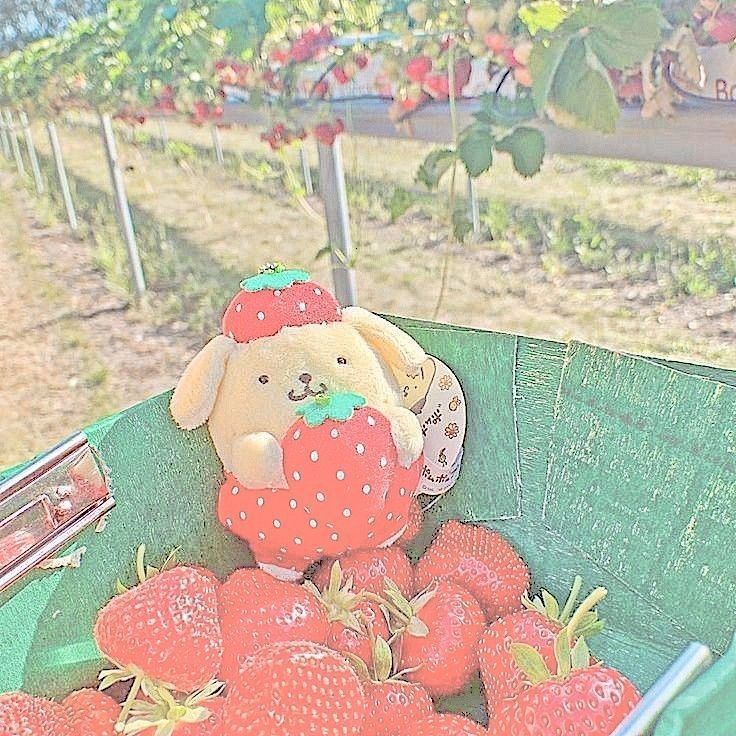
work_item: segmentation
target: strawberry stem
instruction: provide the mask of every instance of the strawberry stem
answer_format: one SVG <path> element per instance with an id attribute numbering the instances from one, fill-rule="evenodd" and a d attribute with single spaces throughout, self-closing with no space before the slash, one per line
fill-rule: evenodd
<path id="1" fill-rule="evenodd" d="M 119 715 L 115 725 L 115 731 L 118 733 L 123 733 L 127 719 L 140 690 L 144 676 L 141 674 L 137 674 L 134 679 L 130 690 L 123 704 Z"/>
<path id="2" fill-rule="evenodd" d="M 571 647 L 575 639 L 575 632 L 584 616 L 599 604 L 607 595 L 607 589 L 602 587 L 597 587 L 584 599 L 566 626 L 568 641 Z"/>
<path id="3" fill-rule="evenodd" d="M 573 586 L 560 615 L 559 620 L 563 625 L 567 624 L 574 607 L 577 602 L 582 587 L 583 581 L 581 576 L 577 575 L 574 580 Z"/>

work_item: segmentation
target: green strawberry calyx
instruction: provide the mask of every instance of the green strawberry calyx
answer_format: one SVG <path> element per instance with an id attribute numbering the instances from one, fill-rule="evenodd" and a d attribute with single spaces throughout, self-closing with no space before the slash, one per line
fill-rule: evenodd
<path id="1" fill-rule="evenodd" d="M 409 673 L 418 670 L 420 666 L 399 671 L 395 671 L 395 662 L 390 643 L 383 638 L 374 634 L 372 627 L 369 627 L 369 634 L 371 642 L 371 667 L 362 659 L 353 653 L 347 652 L 343 653 L 361 678 L 365 681 L 376 683 L 397 682 L 406 682 L 405 676 Z"/>
<path id="2" fill-rule="evenodd" d="M 573 637 L 582 636 L 589 638 L 602 630 L 604 622 L 598 618 L 597 612 L 587 605 L 589 599 L 585 600 L 577 610 L 575 609 L 582 587 L 583 582 L 582 577 L 576 576 L 570 593 L 562 609 L 554 596 L 545 589 L 541 590 L 540 595 L 530 599 L 526 594 L 522 598 L 522 603 L 526 609 L 540 613 L 549 619 L 568 629 Z M 569 625 L 576 615 L 574 626 Z M 597 602 L 603 599 L 604 594 Z"/>
<path id="3" fill-rule="evenodd" d="M 139 584 L 143 583 L 161 573 L 171 569 L 178 565 L 178 556 L 179 548 L 174 548 L 169 554 L 163 563 L 160 567 L 156 567 L 146 564 L 145 560 L 146 548 L 146 544 L 142 544 L 136 549 L 135 564 L 135 569 Z M 116 582 L 116 593 L 121 594 L 127 592 L 130 588 L 124 585 L 119 578 Z"/>
<path id="4" fill-rule="evenodd" d="M 364 633 L 364 628 L 359 611 L 354 610 L 365 599 L 361 594 L 353 592 L 353 576 L 349 576 L 343 584 L 343 576 L 340 564 L 336 559 L 331 568 L 329 583 L 322 591 L 311 581 L 304 581 L 303 587 L 312 592 L 325 607 L 329 622 L 340 622 L 346 627 L 360 633 Z"/>
<path id="5" fill-rule="evenodd" d="M 276 290 L 288 288 L 293 284 L 298 282 L 301 283 L 309 281 L 310 276 L 307 271 L 300 269 L 288 269 L 281 263 L 267 263 L 259 269 L 259 273 L 253 276 L 243 279 L 240 284 L 242 289 L 249 292 L 255 292 L 265 290 Z"/>
<path id="6" fill-rule="evenodd" d="M 363 396 L 352 392 L 336 392 L 334 393 L 322 393 L 315 396 L 313 400 L 297 409 L 296 414 L 302 417 L 309 427 L 315 427 L 320 425 L 328 419 L 339 421 L 348 421 L 352 416 L 355 409 L 365 406 L 366 400 Z"/>
<path id="7" fill-rule="evenodd" d="M 153 686 L 144 683 L 142 689 L 149 701 L 135 700 L 130 710 L 130 718 L 125 725 L 123 733 L 132 736 L 149 730 L 164 734 L 173 733 L 179 724 L 191 724 L 205 722 L 213 713 L 206 707 L 207 701 L 219 696 L 225 684 L 214 679 L 200 690 L 186 697 L 183 701 L 177 700 L 167 688 L 159 685 Z"/>
<path id="8" fill-rule="evenodd" d="M 405 634 L 422 638 L 428 636 L 429 628 L 420 617 L 421 609 L 435 597 L 437 590 L 436 582 L 431 583 L 428 587 L 417 595 L 410 602 L 390 579 L 386 579 L 384 611 L 388 614 L 389 627 L 393 637 Z"/>

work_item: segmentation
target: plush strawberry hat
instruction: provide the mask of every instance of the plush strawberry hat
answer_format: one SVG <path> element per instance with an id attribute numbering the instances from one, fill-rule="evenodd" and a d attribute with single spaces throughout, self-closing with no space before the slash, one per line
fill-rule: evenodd
<path id="1" fill-rule="evenodd" d="M 286 269 L 281 263 L 269 263 L 262 267 L 258 274 L 245 279 L 240 284 L 241 288 L 225 311 L 222 322 L 222 333 L 239 342 L 247 342 L 263 337 L 276 335 L 283 327 L 342 321 L 340 305 L 328 291 L 311 280 L 307 271 L 296 269 Z"/>

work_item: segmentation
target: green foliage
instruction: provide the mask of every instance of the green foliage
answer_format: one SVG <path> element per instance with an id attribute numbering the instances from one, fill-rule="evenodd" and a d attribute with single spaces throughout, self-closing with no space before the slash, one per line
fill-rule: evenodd
<path id="1" fill-rule="evenodd" d="M 444 148 L 432 151 L 426 158 L 419 168 L 416 177 L 417 182 L 423 184 L 430 190 L 436 189 L 443 176 L 450 168 L 457 158 L 456 153 L 452 150 Z"/>
<path id="2" fill-rule="evenodd" d="M 515 170 L 523 176 L 530 177 L 537 173 L 541 167 L 545 150 L 545 143 L 543 134 L 537 129 L 525 126 L 519 126 L 497 143 L 497 150 L 511 154 Z"/>
<path id="3" fill-rule="evenodd" d="M 416 196 L 411 192 L 401 187 L 396 187 L 393 191 L 388 203 L 388 208 L 390 217 L 390 221 L 393 225 L 416 201 Z"/>

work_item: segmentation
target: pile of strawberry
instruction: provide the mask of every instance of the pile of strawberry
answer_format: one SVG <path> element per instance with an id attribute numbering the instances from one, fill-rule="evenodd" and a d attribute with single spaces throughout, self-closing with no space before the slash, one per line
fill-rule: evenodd
<path id="1" fill-rule="evenodd" d="M 0 734 L 16 736 L 114 736 L 121 733 L 154 736 L 414 736 L 554 736 L 607 736 L 639 701 L 638 692 L 624 676 L 592 658 L 585 639 L 602 627 L 594 609 L 606 592 L 597 588 L 576 608 L 581 582 L 578 578 L 568 601 L 561 607 L 547 591 L 532 601 L 526 596 L 531 576 L 522 558 L 498 532 L 450 520 L 442 526 L 425 554 L 413 566 L 402 547 L 352 552 L 339 559 L 320 561 L 303 584 L 278 580 L 257 568 L 236 569 L 223 584 L 208 570 L 167 560 L 160 569 L 145 566 L 141 549 L 137 559 L 139 585 L 119 592 L 99 613 L 93 634 L 100 650 L 115 668 L 100 672 L 99 690 L 78 690 L 59 703 L 19 693 L 0 695 Z M 440 700 L 470 688 L 480 673 L 487 702 L 487 727 L 463 715 L 437 712 Z"/>

